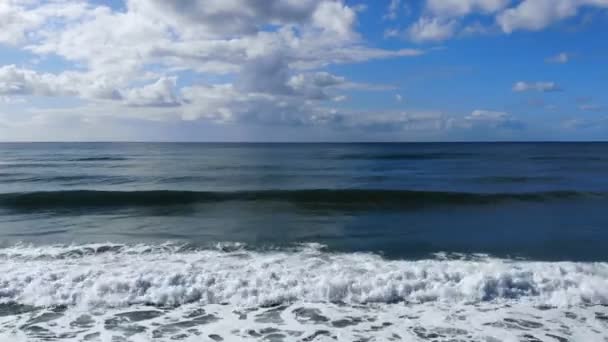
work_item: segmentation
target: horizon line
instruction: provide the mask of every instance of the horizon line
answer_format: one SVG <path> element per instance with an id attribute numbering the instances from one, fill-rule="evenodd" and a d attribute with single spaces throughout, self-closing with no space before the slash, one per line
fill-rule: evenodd
<path id="1" fill-rule="evenodd" d="M 608 143 L 608 140 L 457 140 L 435 141 L 177 141 L 165 140 L 161 141 L 131 140 L 113 140 L 71 141 L 62 141 L 58 140 L 44 141 L 0 141 L 0 144 L 44 144 L 42 143 L 57 144 L 100 143 L 111 143 L 160 144 L 436 144 L 459 143 L 486 143 L 490 144 L 503 143 Z"/>

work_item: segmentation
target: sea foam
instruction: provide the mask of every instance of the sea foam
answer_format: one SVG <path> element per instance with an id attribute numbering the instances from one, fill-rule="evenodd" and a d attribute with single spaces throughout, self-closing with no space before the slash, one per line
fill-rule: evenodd
<path id="1" fill-rule="evenodd" d="M 600 341 L 608 337 L 608 263 L 540 262 L 498 259 L 483 255 L 440 255 L 428 260 L 389 260 L 375 254 L 357 253 L 329 253 L 322 245 L 312 244 L 294 248 L 257 251 L 240 244 L 226 243 L 206 250 L 172 244 L 152 245 L 95 244 L 72 246 L 34 246 L 18 245 L 0 249 L 0 341 L 27 341 L 50 340 L 73 341 L 247 341 L 429 341 L 543 341 L 547 340 Z"/>
<path id="2" fill-rule="evenodd" d="M 236 248 L 196 250 L 173 245 L 153 246 L 140 245 L 130 246 L 106 244 L 98 245 L 33 247 L 21 246 L 0 249 L 0 303 L 11 302 L 33 306 L 76 305 L 117 307 L 138 304 L 173 306 L 191 303 L 212 304 L 228 304 L 245 307 L 267 306 L 300 301 L 356 304 L 405 302 L 416 303 L 432 302 L 473 303 L 496 301 L 527 301 L 536 305 L 566 306 L 608 304 L 608 263 L 542 262 L 508 260 L 483 257 L 461 260 L 452 260 L 443 258 L 411 261 L 385 259 L 378 255 L 359 253 L 328 253 L 318 246 L 309 245 L 293 250 L 259 252 Z"/>

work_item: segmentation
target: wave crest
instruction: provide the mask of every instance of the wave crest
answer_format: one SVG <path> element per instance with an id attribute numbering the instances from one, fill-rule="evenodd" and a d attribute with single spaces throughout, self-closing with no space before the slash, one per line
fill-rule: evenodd
<path id="1" fill-rule="evenodd" d="M 337 208 L 367 208 L 382 207 L 406 209 L 437 205 L 483 205 L 517 201 L 525 201 L 540 202 L 570 199 L 595 198 L 607 198 L 605 193 L 566 191 L 557 191 L 526 193 L 472 193 L 396 190 L 314 189 L 310 190 L 271 190 L 223 192 L 198 191 L 109 191 L 79 190 L 0 194 L 0 206 L 16 209 L 67 208 L 92 207 L 149 206 L 163 206 L 232 201 L 261 202 L 283 202 L 312 207 Z"/>

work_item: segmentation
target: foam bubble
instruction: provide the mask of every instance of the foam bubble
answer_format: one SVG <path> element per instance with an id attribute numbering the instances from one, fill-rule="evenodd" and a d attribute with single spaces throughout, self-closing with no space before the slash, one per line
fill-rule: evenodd
<path id="1" fill-rule="evenodd" d="M 0 303 L 14 302 L 37 306 L 63 305 L 122 306 L 145 304 L 172 306 L 190 303 L 212 304 L 225 303 L 239 306 L 254 307 L 298 301 L 316 302 L 373 303 L 390 303 L 402 301 L 419 303 L 433 301 L 460 303 L 475 303 L 493 301 L 526 300 L 539 305 L 563 306 L 585 304 L 608 304 L 608 263 L 540 262 L 505 260 L 479 256 L 470 260 L 445 260 L 391 261 L 374 254 L 336 254 L 323 252 L 320 246 L 312 245 L 289 251 L 256 252 L 238 248 L 224 248 L 205 250 L 186 249 L 173 245 L 149 246 L 145 245 L 129 246 L 114 244 L 99 245 L 30 247 L 21 245 L 0 250 L 3 261 L 0 265 Z"/>
<path id="2" fill-rule="evenodd" d="M 378 255 L 359 253 L 328 253 L 322 245 L 312 244 L 281 250 L 253 251 L 239 243 L 223 243 L 209 249 L 195 249 L 190 246 L 173 244 L 129 246 L 109 243 L 66 246 L 38 246 L 18 245 L 0 249 L 0 339 L 17 341 L 58 339 L 69 341 L 95 340 L 110 341 L 125 339 L 134 341 L 265 340 L 374 340 L 449 341 L 458 340 L 505 341 L 560 339 L 590 341 L 608 338 L 608 263 L 539 262 L 497 259 L 484 255 L 438 255 L 436 259 L 410 261 L 385 259 Z"/>

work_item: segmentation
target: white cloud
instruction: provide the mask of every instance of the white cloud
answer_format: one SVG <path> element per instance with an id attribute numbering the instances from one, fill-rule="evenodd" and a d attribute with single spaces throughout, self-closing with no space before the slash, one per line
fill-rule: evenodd
<path id="1" fill-rule="evenodd" d="M 513 129 L 520 129 L 523 127 L 523 123 L 517 120 L 512 118 L 510 114 L 506 112 L 497 111 L 481 110 L 478 109 L 473 111 L 470 115 L 466 116 L 462 124 L 466 127 L 472 128 L 481 126 L 482 127 L 502 128 Z"/>
<path id="2" fill-rule="evenodd" d="M 591 129 L 606 128 L 608 125 L 608 117 L 601 117 L 597 118 L 573 118 L 562 121 L 561 125 L 563 128 L 568 129 L 578 130 L 585 129 Z"/>
<path id="3" fill-rule="evenodd" d="M 410 39 L 417 42 L 432 41 L 438 41 L 445 40 L 452 37 L 455 33 L 457 26 L 457 22 L 453 20 L 442 19 L 435 17 L 422 17 L 409 28 L 407 34 Z"/>
<path id="4" fill-rule="evenodd" d="M 321 1 L 314 12 L 312 18 L 313 25 L 340 38 L 350 38 L 353 34 L 352 29 L 356 19 L 356 14 L 354 10 L 338 1 Z"/>
<path id="5" fill-rule="evenodd" d="M 474 14 L 491 15 L 500 11 L 510 4 L 513 0 L 427 0 L 423 15 L 413 24 L 407 30 L 406 35 L 412 40 L 417 42 L 432 41 L 441 41 L 449 39 L 459 34 L 467 35 L 486 33 L 492 30 L 488 27 L 482 25 L 478 22 L 472 25 L 463 25 L 462 20 L 466 16 Z M 397 36 L 396 31 L 385 31 L 385 37 Z"/>
<path id="6" fill-rule="evenodd" d="M 582 7 L 608 9 L 608 0 L 471 0 L 426 0 L 424 10 L 418 21 L 411 25 L 408 31 L 411 39 L 418 42 L 427 41 L 439 41 L 462 35 L 482 34 L 499 30 L 505 33 L 509 33 L 519 30 L 541 30 L 557 22 L 577 15 Z M 385 37 L 400 36 L 395 29 L 385 31 Z M 466 22 L 465 17 L 474 17 L 478 21 L 471 25 Z M 479 20 L 479 16 L 494 20 L 494 24 L 482 23 L 490 20 Z"/>
<path id="7" fill-rule="evenodd" d="M 174 88 L 176 87 L 177 77 L 163 77 L 154 83 L 138 88 L 130 89 L 125 96 L 125 100 L 128 105 L 135 106 L 142 106 L 165 107 L 179 106 L 180 102 L 174 92 Z"/>
<path id="8" fill-rule="evenodd" d="M 403 98 L 402 95 L 398 94 L 395 94 L 395 101 L 399 103 L 403 102 Z"/>
<path id="9" fill-rule="evenodd" d="M 563 52 L 556 55 L 549 57 L 545 60 L 545 62 L 550 63 L 564 64 L 569 62 L 568 61 L 570 60 L 570 55 L 567 53 Z"/>
<path id="10" fill-rule="evenodd" d="M 505 112 L 496 111 L 480 110 L 474 110 L 471 114 L 465 117 L 466 120 L 477 121 L 484 121 L 488 120 L 491 121 L 502 120 L 507 117 L 508 117 L 509 114 Z"/>
<path id="11" fill-rule="evenodd" d="M 338 113 L 336 117 L 332 121 L 340 125 L 345 128 L 356 129 L 363 129 L 369 132 L 377 131 L 380 132 L 400 131 L 409 132 L 440 132 L 449 128 L 449 118 L 440 112 L 434 111 L 395 111 L 351 112 Z"/>
<path id="12" fill-rule="evenodd" d="M 31 70 L 19 68 L 13 64 L 0 67 L 0 95 L 26 95 L 49 96 L 65 96 L 76 95 L 76 91 L 71 88 L 68 78 L 47 73 L 41 74 Z"/>
<path id="13" fill-rule="evenodd" d="M 518 30 L 540 30 L 545 28 L 553 23 L 576 15 L 581 7 L 585 6 L 605 8 L 608 8 L 608 0 L 524 0 L 516 6 L 508 9 L 504 11 L 497 16 L 497 22 L 504 32 L 509 33 Z"/>
<path id="14" fill-rule="evenodd" d="M 292 76 L 286 84 L 292 89 L 294 93 L 299 94 L 309 99 L 322 100 L 330 98 L 330 96 L 327 91 L 338 86 L 347 84 L 347 81 L 342 77 L 336 76 L 326 72 L 315 72 L 317 73 L 300 74 Z"/>
<path id="15" fill-rule="evenodd" d="M 129 13 L 137 14 L 162 24 L 177 28 L 176 34 L 189 39 L 198 38 L 219 38 L 231 36 L 239 36 L 251 34 L 259 31 L 259 26 L 269 23 L 275 24 L 302 23 L 310 21 L 313 13 L 320 2 L 307 0 L 299 2 L 270 0 L 266 1 L 245 1 L 241 0 L 227 1 L 219 0 L 197 1 L 132 0 L 128 0 Z"/>
<path id="16" fill-rule="evenodd" d="M 488 14 L 496 12 L 502 9 L 512 2 L 512 0 L 427 0 L 427 5 L 426 3 L 427 10 L 436 15 L 446 17 L 460 17 L 475 12 L 480 12 Z"/>
<path id="17" fill-rule="evenodd" d="M 401 0 L 390 0 L 389 6 L 388 7 L 387 12 L 384 16 L 384 18 L 389 20 L 393 20 L 397 19 L 401 5 Z"/>
<path id="18" fill-rule="evenodd" d="M 553 92 L 563 90 L 554 82 L 536 82 L 532 83 L 521 81 L 514 84 L 512 90 L 515 92 L 538 91 L 541 92 Z"/>
<path id="19" fill-rule="evenodd" d="M 174 69 L 192 69 L 199 72 L 226 73 L 238 72 L 241 65 L 253 58 L 279 50 L 291 67 L 315 68 L 329 64 L 359 62 L 371 59 L 422 54 L 417 50 L 391 51 L 366 47 L 358 40 L 357 35 L 353 30 L 356 19 L 356 12 L 339 1 L 327 0 L 285 1 L 266 1 L 262 2 L 235 0 L 230 2 L 217 0 L 207 2 L 201 1 L 179 2 L 130 0 L 126 12 L 119 12 L 103 7 L 95 8 L 65 29 L 46 34 L 42 41 L 29 45 L 28 49 L 39 54 L 57 54 L 71 61 L 83 63 L 93 70 L 102 70 L 117 77 L 129 78 L 144 65 L 151 63 L 160 63 Z M 280 25 L 277 30 L 264 31 L 263 26 L 270 24 Z"/>
<path id="20" fill-rule="evenodd" d="M 15 44 L 19 44 L 29 39 L 34 39 L 39 38 L 37 33 L 51 21 L 56 25 L 60 25 L 66 21 L 74 19 L 79 17 L 89 9 L 86 3 L 81 1 L 50 1 L 46 3 L 38 0 L 5 0 L 0 3 L 0 43 Z"/>
<path id="21" fill-rule="evenodd" d="M 339 117 L 332 105 L 348 99 L 346 90 L 390 90 L 391 86 L 356 83 L 323 70 L 327 65 L 364 62 L 374 59 L 420 56 L 424 51 L 417 49 L 386 50 L 369 46 L 356 32 L 357 14 L 364 8 L 351 6 L 341 0 L 195 0 L 189 1 L 125 0 L 123 8 L 113 8 L 79 0 L 6 0 L 0 4 L 0 43 L 12 44 L 42 58 L 46 56 L 59 57 L 71 66 L 55 74 L 12 66 L 0 67 L 0 95 L 4 98 L 35 96 L 69 96 L 85 100 L 86 112 L 101 116 L 111 115 L 151 120 L 177 118 L 189 120 L 204 119 L 216 122 L 273 122 L 298 125 L 327 123 Z M 178 83 L 176 75 L 184 71 L 192 76 L 185 87 Z M 44 111 L 36 115 L 51 115 Z"/>

